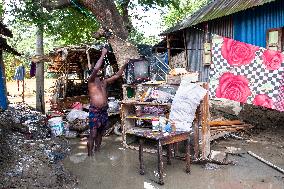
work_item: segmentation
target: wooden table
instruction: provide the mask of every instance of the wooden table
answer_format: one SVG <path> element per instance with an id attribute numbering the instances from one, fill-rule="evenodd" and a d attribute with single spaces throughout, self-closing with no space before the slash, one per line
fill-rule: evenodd
<path id="1" fill-rule="evenodd" d="M 162 185 L 164 184 L 163 175 L 163 163 L 162 159 L 163 153 L 163 146 L 167 145 L 167 163 L 171 165 L 172 146 L 173 144 L 184 141 L 186 142 L 186 154 L 185 158 L 186 162 L 186 173 L 190 173 L 190 132 L 179 131 L 170 133 L 154 132 L 150 131 L 152 130 L 145 131 L 137 129 L 131 129 L 131 131 L 128 131 L 127 134 L 133 135 L 139 138 L 139 154 L 140 170 L 140 174 L 144 176 L 144 171 L 143 150 L 143 145 L 145 140 L 152 140 L 156 142 L 157 144 L 158 166 L 159 181 L 158 183 Z"/>

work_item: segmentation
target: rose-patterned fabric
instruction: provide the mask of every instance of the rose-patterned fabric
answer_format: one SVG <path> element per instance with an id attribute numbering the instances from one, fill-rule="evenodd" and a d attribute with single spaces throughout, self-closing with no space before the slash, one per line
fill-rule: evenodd
<path id="1" fill-rule="evenodd" d="M 212 41 L 212 62 L 210 72 L 210 98 L 225 98 L 243 103 L 247 103 L 268 108 L 275 109 L 279 111 L 284 111 L 284 55 L 280 52 L 266 49 L 241 42 L 232 39 L 215 36 Z"/>

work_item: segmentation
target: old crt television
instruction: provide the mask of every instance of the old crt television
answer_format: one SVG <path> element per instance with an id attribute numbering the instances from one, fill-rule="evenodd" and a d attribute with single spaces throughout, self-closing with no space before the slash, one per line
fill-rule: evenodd
<path id="1" fill-rule="evenodd" d="M 147 81 L 151 80 L 150 79 L 150 67 L 149 62 L 144 58 L 140 58 L 142 59 L 130 59 L 130 60 L 126 68 L 126 83 L 129 84 L 135 84 Z"/>

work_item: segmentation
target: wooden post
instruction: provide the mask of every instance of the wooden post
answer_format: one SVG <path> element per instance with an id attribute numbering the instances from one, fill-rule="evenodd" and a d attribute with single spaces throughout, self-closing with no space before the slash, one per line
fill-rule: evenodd
<path id="1" fill-rule="evenodd" d="M 171 48 L 170 50 L 171 46 L 170 48 L 170 42 L 169 35 L 167 35 L 167 44 L 168 58 L 168 63 L 170 68 L 172 68 L 171 61 L 171 50 L 170 52 Z"/>
<path id="2" fill-rule="evenodd" d="M 162 162 L 163 153 L 161 141 L 159 139 L 158 143 L 157 148 L 158 146 L 157 150 L 158 154 L 158 168 L 159 182 L 157 182 L 161 185 L 165 184 L 164 183 L 163 176 L 163 160 Z"/>
<path id="3" fill-rule="evenodd" d="M 186 158 L 185 156 L 186 162 L 186 173 L 190 173 L 190 167 L 191 163 L 190 160 L 191 162 L 190 157 L 190 140 L 189 138 L 186 142 Z"/>
<path id="4" fill-rule="evenodd" d="M 193 128 L 194 132 L 193 130 L 194 134 L 194 158 L 196 161 L 199 157 L 199 131 L 200 119 L 200 115 L 201 107 L 200 105 L 197 109 L 195 116 L 196 116 L 194 122 L 194 130 Z"/>
<path id="5" fill-rule="evenodd" d="M 186 58 L 185 56 L 186 63 L 185 68 L 187 68 L 189 64 L 188 59 L 188 52 L 187 45 L 186 34 L 186 30 L 187 29 L 183 30 L 184 45 L 185 50 L 185 54 Z"/>
<path id="6" fill-rule="evenodd" d="M 36 110 L 41 112 L 44 113 L 45 111 L 44 89 L 44 63 L 43 61 L 39 61 L 36 66 Z M 41 25 L 37 27 L 36 38 L 36 53 L 34 53 L 38 56 L 42 56 L 44 55 L 43 42 L 43 26 Z"/>
<path id="7" fill-rule="evenodd" d="M 144 167 L 143 152 L 143 139 L 139 139 L 139 156 L 140 170 L 140 174 L 143 175 L 145 174 L 144 168 L 145 166 Z"/>
<path id="8" fill-rule="evenodd" d="M 67 59 L 67 57 L 64 64 L 66 65 L 65 72 L 65 81 L 64 88 L 63 97 L 65 100 L 66 97 L 68 80 L 69 69 L 70 63 Z"/>
<path id="9" fill-rule="evenodd" d="M 209 95 L 207 91 L 206 97 L 205 95 L 201 108 L 202 106 L 202 124 L 201 122 L 202 128 L 202 158 L 203 160 L 207 159 L 207 158 L 210 153 L 210 135 L 209 118 Z M 203 87 L 208 90 L 209 88 L 209 87 L 208 83 L 204 83 L 203 86 Z"/>

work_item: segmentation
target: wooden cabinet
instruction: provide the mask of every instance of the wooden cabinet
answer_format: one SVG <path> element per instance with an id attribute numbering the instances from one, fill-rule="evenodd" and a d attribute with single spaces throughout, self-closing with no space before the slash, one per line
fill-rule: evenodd
<path id="1" fill-rule="evenodd" d="M 141 121 L 147 121 L 151 124 L 151 119 L 161 116 L 167 116 L 165 115 L 160 115 L 156 112 L 149 114 L 143 114 L 137 115 L 135 107 L 150 107 L 163 108 L 164 110 L 169 112 L 171 107 L 171 103 L 165 103 L 143 102 L 139 102 L 139 96 L 143 95 L 137 92 L 137 87 L 143 87 L 145 90 L 151 86 L 159 86 L 154 84 L 150 85 L 145 85 L 124 85 L 123 88 L 124 99 L 121 103 L 121 109 L 122 131 L 122 138 L 124 147 L 132 149 L 139 150 L 139 140 L 132 135 L 127 133 L 131 132 L 132 129 L 137 129 L 142 130 L 147 132 L 151 130 L 151 126 L 147 127 L 143 127 L 136 125 Z M 209 114 L 209 97 L 207 93 L 201 103 L 196 112 L 196 118 L 192 126 L 194 135 L 193 138 L 194 159 L 198 159 L 200 156 L 202 159 L 206 159 L 210 152 L 210 128 L 208 124 Z M 157 151 L 149 141 L 149 144 L 144 144 L 143 151 L 152 153 L 156 153 Z M 134 92 L 132 96 L 128 96 L 127 88 L 132 88 Z M 208 83 L 198 83 L 206 89 L 208 89 Z"/>
<path id="2" fill-rule="evenodd" d="M 149 114 L 145 114 L 137 115 L 136 112 L 136 108 L 139 107 L 142 109 L 146 107 L 154 107 L 162 109 L 164 109 L 164 112 L 169 112 L 171 104 L 169 103 L 161 103 L 145 102 L 141 102 L 133 100 L 123 100 L 121 104 L 121 108 L 122 130 L 122 135 L 123 143 L 124 147 L 137 150 L 139 149 L 138 144 L 138 139 L 132 137 L 127 134 L 132 132 L 131 130 L 135 129 L 136 130 L 151 131 L 151 120 L 154 118 L 159 118 L 159 116 L 164 116 L 166 117 L 168 115 L 155 113 Z M 154 153 L 156 152 L 156 150 L 150 148 L 150 144 L 144 148 L 144 151 Z M 144 126 L 147 124 L 142 125 L 141 122 L 149 122 L 148 126 Z"/>

